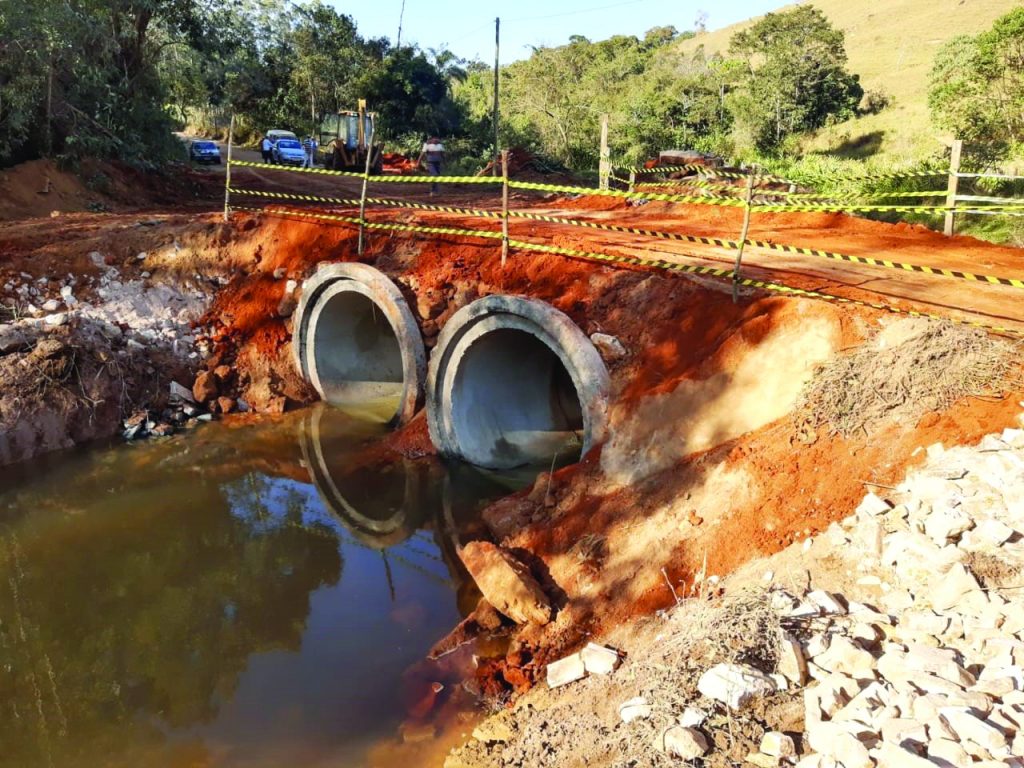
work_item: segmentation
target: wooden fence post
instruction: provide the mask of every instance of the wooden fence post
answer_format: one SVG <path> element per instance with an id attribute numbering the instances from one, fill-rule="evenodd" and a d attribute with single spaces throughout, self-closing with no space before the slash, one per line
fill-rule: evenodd
<path id="1" fill-rule="evenodd" d="M 608 143 L 608 131 L 609 115 L 606 113 L 601 115 L 600 152 L 599 159 L 599 189 L 604 190 L 609 190 L 609 177 L 611 172 L 610 153 Z"/>
<path id="2" fill-rule="evenodd" d="M 373 152 L 373 143 L 375 128 L 371 120 L 371 128 L 367 142 L 367 152 L 362 184 L 359 213 L 359 226 L 357 250 L 358 257 L 362 257 L 364 250 L 365 210 L 369 173 Z"/>
<path id="3" fill-rule="evenodd" d="M 501 264 L 503 271 L 505 266 L 508 254 L 509 234 L 508 222 L 509 222 L 508 206 L 509 194 L 509 178 L 508 171 L 509 151 L 506 149 L 501 151 L 502 175 L 502 241 Z"/>
<path id="4" fill-rule="evenodd" d="M 630 193 L 634 192 L 635 185 L 636 181 L 636 171 L 630 169 L 628 190 Z"/>
<path id="5" fill-rule="evenodd" d="M 232 114 L 229 129 L 227 152 L 227 163 L 225 167 L 225 194 L 223 220 L 228 223 L 230 216 L 230 209 L 229 205 L 230 199 L 231 177 L 232 148 L 233 144 L 233 132 L 235 120 L 234 114 Z"/>
<path id="6" fill-rule="evenodd" d="M 952 146 L 946 201 L 946 209 L 944 227 L 944 233 L 947 237 L 954 235 L 955 225 L 955 211 L 957 199 L 962 149 L 963 140 L 955 139 Z"/>
<path id="7" fill-rule="evenodd" d="M 733 274 L 733 302 L 738 304 L 738 291 L 740 276 L 741 263 L 745 245 L 748 234 L 751 215 L 752 199 L 755 175 L 752 173 L 748 178 L 746 191 L 743 222 Z"/>

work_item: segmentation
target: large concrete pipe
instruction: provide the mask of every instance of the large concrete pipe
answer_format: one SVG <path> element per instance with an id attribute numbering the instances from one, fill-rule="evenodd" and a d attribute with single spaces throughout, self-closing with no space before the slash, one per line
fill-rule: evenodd
<path id="1" fill-rule="evenodd" d="M 422 338 L 412 313 L 398 288 L 387 276 L 370 266 L 356 263 L 323 264 L 303 285 L 301 298 L 295 314 L 293 334 L 293 357 L 297 370 L 315 387 L 322 399 L 333 405 L 369 412 L 381 412 L 390 423 L 403 424 L 413 417 L 422 399 L 426 362 Z"/>
<path id="2" fill-rule="evenodd" d="M 493 295 L 475 301 L 454 314 L 444 327 L 431 357 L 427 382 L 427 417 L 431 437 L 441 454 L 491 469 L 507 469 L 528 464 L 548 464 L 554 459 L 576 459 L 604 438 L 610 384 L 608 374 L 600 355 L 585 334 L 567 316 L 542 301 L 517 296 Z"/>

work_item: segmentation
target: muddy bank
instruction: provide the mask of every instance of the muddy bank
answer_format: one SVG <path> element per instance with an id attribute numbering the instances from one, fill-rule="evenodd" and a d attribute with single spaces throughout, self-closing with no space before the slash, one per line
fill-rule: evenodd
<path id="1" fill-rule="evenodd" d="M 881 350 L 879 339 L 899 344 L 915 337 L 901 319 L 871 309 L 745 292 L 737 305 L 722 283 L 517 252 L 503 269 L 497 249 L 442 236 L 425 240 L 372 234 L 364 259 L 394 279 L 408 302 L 428 350 L 453 314 L 478 297 L 500 293 L 527 294 L 562 310 L 584 333 L 613 335 L 624 352 L 606 357 L 612 385 L 608 440 L 571 467 L 540 475 L 531 489 L 496 502 L 486 511 L 487 537 L 520 560 L 551 600 L 555 615 L 546 623 L 526 623 L 513 631 L 504 619 L 496 640 L 486 605 L 473 615 L 476 627 L 443 647 L 478 659 L 469 687 L 499 705 L 512 701 L 542 679 L 549 662 L 701 589 L 750 561 L 822 532 L 854 509 L 867 483 L 893 486 L 929 443 L 964 444 L 1014 422 L 1023 393 L 1019 378 L 887 417 L 846 434 L 799 411 L 800 395 L 819 369 L 856 349 Z M 10 227 L 0 239 L 0 253 L 9 275 L 23 268 L 34 281 L 45 276 L 47 293 L 28 300 L 61 296 L 63 262 L 101 277 L 115 267 L 123 284 L 139 280 L 141 292 L 193 284 L 197 300 L 178 321 L 169 354 L 213 387 L 198 398 L 209 408 L 222 397 L 247 403 L 256 413 L 278 413 L 312 401 L 313 391 L 294 369 L 291 353 L 292 318 L 299 285 L 321 262 L 354 260 L 356 232 L 349 228 L 237 214 L 228 226 L 207 218 L 159 217 L 153 225 L 128 217 L 69 217 L 66 230 L 54 233 L 32 223 Z M 421 457 L 433 452 L 422 415 L 368 453 L 377 456 Z M 445 710 L 451 693 L 439 692 L 406 729 L 409 740 L 423 735 L 415 726 Z M 76 298 L 96 309 L 108 302 L 92 285 L 71 286 Z M 12 351 L 12 369 L 26 370 L 25 361 L 41 347 L 38 340 Z M 77 401 L 51 408 L 60 422 L 91 411 Z M 462 643 L 480 633 L 486 653 Z M 127 323 L 129 340 L 152 326 Z M 88 256 L 108 242 L 101 267 Z M 80 323 L 99 310 L 78 310 Z M 48 389 L 39 412 L 56 396 Z M 445 730 L 439 743 L 450 744 L 453 733 Z M 35 274 L 47 263 L 53 274 Z"/>

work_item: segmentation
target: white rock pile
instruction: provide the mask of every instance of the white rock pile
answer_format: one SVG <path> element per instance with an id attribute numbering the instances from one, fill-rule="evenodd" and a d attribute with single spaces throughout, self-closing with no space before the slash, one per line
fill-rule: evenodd
<path id="1" fill-rule="evenodd" d="M 885 498 L 868 493 L 852 518 L 827 532 L 837 547 L 855 547 L 860 560 L 857 584 L 865 599 L 856 601 L 814 591 L 799 598 L 778 590 L 773 596 L 791 633 L 783 637 L 781 671 L 794 682 L 812 681 L 804 690 L 805 722 L 804 757 L 756 755 L 751 761 L 760 765 L 793 763 L 804 768 L 822 768 L 1016 766 L 1024 765 L 1024 429 L 1007 429 L 1000 435 L 988 435 L 976 448 L 929 448 L 926 462 Z"/>

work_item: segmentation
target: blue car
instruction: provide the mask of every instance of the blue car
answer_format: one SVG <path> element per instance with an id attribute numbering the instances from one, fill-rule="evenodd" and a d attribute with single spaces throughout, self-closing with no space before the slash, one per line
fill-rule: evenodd
<path id="1" fill-rule="evenodd" d="M 302 166 L 305 159 L 305 152 L 300 142 L 293 139 L 282 139 L 275 142 L 272 148 L 272 161 L 278 164 L 293 165 Z"/>
<path id="2" fill-rule="evenodd" d="M 220 164 L 222 163 L 220 151 L 216 144 L 211 141 L 192 141 L 189 146 L 189 154 L 190 160 L 197 163 Z"/>

